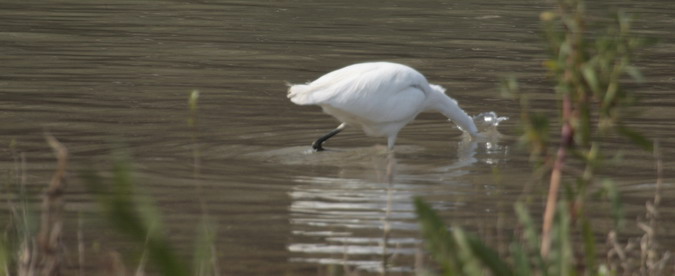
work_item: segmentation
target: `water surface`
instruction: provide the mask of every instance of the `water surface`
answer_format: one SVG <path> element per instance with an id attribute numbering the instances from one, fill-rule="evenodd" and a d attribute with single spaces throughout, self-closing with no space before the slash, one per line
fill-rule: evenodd
<path id="1" fill-rule="evenodd" d="M 556 105 L 541 63 L 545 58 L 539 33 L 538 14 L 551 6 L 546 1 L 388 1 L 384 3 L 353 1 L 330 3 L 288 1 L 114 1 L 63 1 L 36 4 L 13 1 L 0 3 L 0 92 L 2 168 L 10 185 L 21 153 L 26 158 L 28 191 L 35 194 L 43 188 L 56 165 L 43 137 L 47 130 L 69 147 L 72 157 L 68 205 L 67 242 L 73 242 L 77 217 L 84 217 L 84 239 L 93 269 L 105 261 L 105 252 L 115 250 L 126 254 L 132 245 L 100 221 L 95 201 L 75 173 L 89 167 L 110 171 L 111 149 L 123 146 L 132 157 L 140 193 L 151 196 L 163 212 L 167 232 L 179 249 L 190 253 L 204 202 L 217 227 L 218 266 L 225 275 L 313 275 L 325 273 L 330 265 L 348 265 L 349 269 L 374 272 L 381 271 L 385 255 L 389 271 L 406 273 L 429 261 L 419 257 L 421 246 L 411 203 L 417 195 L 428 199 L 450 223 L 475 231 L 491 242 L 507 239 L 514 225 L 513 202 L 528 195 L 539 201 L 542 187 L 532 186 L 528 156 L 517 144 L 519 104 L 498 96 L 499 78 L 510 73 L 520 78 L 522 89 L 535 94 L 532 108 L 553 113 Z M 299 107 L 287 101 L 285 82 L 302 83 L 348 64 L 377 60 L 405 63 L 425 74 L 431 82 L 444 86 L 469 114 L 491 111 L 513 118 L 499 127 L 506 138 L 488 143 L 463 141 L 460 133 L 439 114 L 423 114 L 400 133 L 395 156 L 384 151 L 384 139 L 365 137 L 359 129 L 347 129 L 325 145 L 332 150 L 320 153 L 309 152 L 310 142 L 339 124 L 316 107 Z M 615 1 L 611 4 L 641 16 L 635 26 L 640 33 L 660 38 L 662 43 L 647 50 L 638 60 L 648 81 L 631 85 L 643 96 L 638 112 L 628 121 L 651 138 L 659 139 L 666 168 L 666 183 L 671 183 L 675 129 L 670 114 L 675 105 L 674 86 L 675 44 L 672 33 L 675 11 L 669 1 Z M 609 171 L 625 192 L 626 212 L 630 222 L 643 211 L 644 202 L 652 196 L 655 175 L 652 156 L 618 138 L 611 141 L 612 152 L 622 152 L 624 161 Z M 197 131 L 188 127 L 187 97 L 193 88 L 200 91 Z M 672 224 L 672 201 L 664 200 L 664 239 L 673 245 Z M 610 226 L 611 216 L 605 203 L 599 202 L 594 218 Z M 195 176 L 194 149 L 200 151 L 199 174 Z M 609 4 L 590 8 L 601 15 Z M 673 196 L 672 187 L 668 185 L 662 195 Z"/>

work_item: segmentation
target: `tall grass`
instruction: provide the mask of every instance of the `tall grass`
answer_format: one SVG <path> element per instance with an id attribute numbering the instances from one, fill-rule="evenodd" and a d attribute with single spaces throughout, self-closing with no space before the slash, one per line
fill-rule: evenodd
<path id="1" fill-rule="evenodd" d="M 203 190 L 199 182 L 200 174 L 200 153 L 198 145 L 198 126 L 197 122 L 199 92 L 195 90 L 190 93 L 188 103 L 188 126 L 191 131 L 193 147 L 193 179 L 197 184 L 197 194 L 202 212 L 202 219 L 197 228 L 198 233 L 194 248 L 192 266 L 183 259 L 176 249 L 172 247 L 170 241 L 163 230 L 161 215 L 156 209 L 149 198 L 138 198 L 135 189 L 135 182 L 132 176 L 131 161 L 122 153 L 118 153 L 113 157 L 114 161 L 112 180 L 106 180 L 93 171 L 86 172 L 83 177 L 93 194 L 97 195 L 105 214 L 111 222 L 111 226 L 125 234 L 133 241 L 144 248 L 143 256 L 163 275 L 172 275 L 177 276 L 192 275 L 196 276 L 219 275 L 218 265 L 216 258 L 215 241 L 216 237 L 215 228 L 210 222 L 207 205 L 202 198 Z M 144 258 L 141 259 L 138 271 L 143 272 Z"/>
<path id="2" fill-rule="evenodd" d="M 198 236 L 195 240 L 192 265 L 182 257 L 187 254 L 177 251 L 165 233 L 160 212 L 150 198 L 139 196 L 133 174 L 132 163 L 124 151 L 117 151 L 112 154 L 113 165 L 111 177 L 102 177 L 98 172 L 91 170 L 83 172 L 81 177 L 100 205 L 103 214 L 110 223 L 110 227 L 125 235 L 140 248 L 138 263 L 134 275 L 146 275 L 146 262 L 150 263 L 149 268 L 163 275 L 183 276 L 188 275 L 204 276 L 220 274 L 217 266 L 215 244 L 216 236 L 215 227 L 210 223 L 205 202 L 200 200 L 203 216 L 201 222 L 197 227 Z M 56 169 L 48 185 L 42 194 L 42 204 L 36 209 L 31 208 L 25 191 L 26 179 L 24 155 L 12 150 L 15 161 L 15 169 L 8 178 L 9 182 L 16 182 L 18 198 L 7 200 L 11 220 L 0 239 L 0 276 L 5 275 L 31 276 L 36 275 L 65 275 L 70 255 L 62 241 L 64 225 L 65 199 L 69 156 L 67 148 L 51 135 L 45 134 L 46 141 L 54 151 L 57 159 Z M 194 181 L 199 182 L 200 154 L 198 144 L 197 115 L 198 111 L 198 92 L 194 91 L 190 94 L 188 105 L 188 124 L 192 133 L 194 168 Z M 78 221 L 77 240 L 77 265 L 76 270 L 80 276 L 89 273 L 102 273 L 104 270 L 94 272 L 85 270 L 85 249 L 81 217 Z M 119 253 L 113 252 L 108 259 L 110 263 L 107 275 L 128 275 L 127 266 Z M 198 196 L 202 195 L 202 187 L 197 183 Z M 39 218 L 32 213 L 40 213 Z M 13 143 L 9 149 L 16 148 Z"/>
<path id="3" fill-rule="evenodd" d="M 627 109 L 635 103 L 636 94 L 622 85 L 627 77 L 640 82 L 643 76 L 632 63 L 635 51 L 649 44 L 648 40 L 636 37 L 630 31 L 632 18 L 622 13 L 617 14 L 612 24 L 603 29 L 590 29 L 583 0 L 559 0 L 556 10 L 541 13 L 541 18 L 550 57 L 544 64 L 555 83 L 554 89 L 560 109 L 558 142 L 554 143 L 549 134 L 552 125 L 545 115 L 533 112 L 528 107 L 527 95 L 518 92 L 516 79 L 506 79 L 502 91 L 508 96 L 521 102 L 522 108 L 521 118 L 523 129 L 522 141 L 529 146 L 530 152 L 538 171 L 548 176 L 548 190 L 541 228 L 537 228 L 524 203 L 517 203 L 515 209 L 524 230 L 523 235 L 512 243 L 508 256 L 500 256 L 492 249 L 482 244 L 480 240 L 458 228 L 450 233 L 424 201 L 416 201 L 416 209 L 430 250 L 440 264 L 444 275 L 482 275 L 486 269 L 494 275 L 662 275 L 666 268 L 670 253 L 658 251 L 654 245 L 655 239 L 656 208 L 658 204 L 658 191 L 653 203 L 648 204 L 647 221 L 638 225 L 646 232 L 640 243 L 639 265 L 631 267 L 600 259 L 594 228 L 587 206 L 592 199 L 592 190 L 603 190 L 611 206 L 617 222 L 621 219 L 621 202 L 618 190 L 610 179 L 601 177 L 598 173 L 603 164 L 607 137 L 614 135 L 624 136 L 646 150 L 654 150 L 653 144 L 641 134 L 628 127 L 624 118 Z M 616 239 L 616 230 L 609 233 L 614 255 L 623 263 L 631 263 L 630 257 Z M 579 170 L 567 170 L 572 160 Z"/>
<path id="4" fill-rule="evenodd" d="M 14 200 L 8 199 L 7 203 L 10 209 L 10 221 L 0 241 L 0 275 L 18 275 L 22 276 L 39 275 L 60 275 L 64 264 L 62 237 L 63 237 L 65 204 L 64 196 L 67 186 L 66 176 L 69 160 L 68 150 L 53 136 L 48 133 L 44 135 L 47 143 L 54 151 L 57 161 L 57 165 L 54 173 L 42 195 L 41 212 L 39 219 L 35 216 L 28 203 L 28 196 L 25 191 L 26 179 L 26 163 L 24 154 L 19 154 L 20 158 L 15 159 L 16 169 L 13 177 L 17 180 L 18 190 L 18 198 Z M 14 149 L 14 144 L 9 147 Z"/>
<path id="5" fill-rule="evenodd" d="M 111 221 L 110 225 L 128 237 L 134 242 L 146 250 L 148 258 L 163 275 L 169 275 L 178 276 L 189 275 L 189 270 L 187 264 L 183 262 L 176 252 L 170 245 L 168 238 L 164 232 L 159 214 L 147 199 L 138 199 L 135 192 L 130 163 L 122 157 L 115 157 L 112 180 L 106 180 L 93 171 L 86 172 L 83 177 L 92 192 L 96 195 L 103 208 L 103 213 Z"/>

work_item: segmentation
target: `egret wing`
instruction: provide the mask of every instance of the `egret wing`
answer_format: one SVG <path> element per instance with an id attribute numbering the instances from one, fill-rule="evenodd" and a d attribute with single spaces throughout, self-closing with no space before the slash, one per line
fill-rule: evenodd
<path id="1" fill-rule="evenodd" d="M 421 106 L 426 98 L 426 93 L 421 87 L 428 86 L 426 79 L 418 72 L 407 66 L 382 62 L 384 63 L 370 63 L 353 65 L 330 73 L 309 84 L 313 102 L 320 105 L 327 105 L 372 122 L 385 122 L 410 120 L 422 110 Z"/>

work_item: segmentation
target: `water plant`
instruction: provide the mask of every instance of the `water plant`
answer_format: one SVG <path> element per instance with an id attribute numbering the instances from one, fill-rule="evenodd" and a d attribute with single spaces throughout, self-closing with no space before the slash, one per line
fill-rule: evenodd
<path id="1" fill-rule="evenodd" d="M 201 223 L 197 226 L 198 237 L 195 241 L 192 266 L 182 258 L 183 253 L 174 248 L 163 227 L 160 213 L 150 198 L 137 192 L 137 185 L 133 175 L 132 163 L 126 152 L 117 149 L 110 155 L 113 162 L 110 177 L 105 177 L 93 169 L 82 172 L 80 176 L 100 204 L 103 214 L 110 223 L 110 227 L 122 233 L 141 248 L 135 275 L 146 275 L 146 262 L 151 264 L 150 268 L 164 275 L 219 275 L 214 242 L 216 237 L 215 227 L 210 223 L 205 202 L 200 201 L 203 213 Z M 10 210 L 10 220 L 0 240 L 0 275 L 18 275 L 22 276 L 43 275 L 62 275 L 68 271 L 70 252 L 66 252 L 62 239 L 64 234 L 67 179 L 69 156 L 67 148 L 48 132 L 45 136 L 48 145 L 54 150 L 57 160 L 56 168 L 48 185 L 41 196 L 42 204 L 37 208 L 33 208 L 25 191 L 26 182 L 25 155 L 15 151 L 15 141 L 10 146 L 15 166 L 8 177 L 8 181 L 17 185 L 7 185 L 9 189 L 18 189 L 10 192 L 19 195 L 14 199 L 6 199 Z M 197 145 L 197 110 L 198 91 L 192 91 L 188 103 L 189 110 L 188 125 L 192 130 L 194 166 L 194 180 L 199 181 L 199 163 L 200 155 Z M 85 275 L 84 247 L 81 217 L 78 221 L 77 240 L 77 267 L 78 275 Z M 126 266 L 118 253 L 114 251 L 109 258 L 112 263 L 107 272 L 113 275 L 127 275 Z M 201 194 L 201 186 L 197 189 Z"/>
<path id="2" fill-rule="evenodd" d="M 8 200 L 7 203 L 10 209 L 10 220 L 0 241 L 0 275 L 59 275 L 64 265 L 62 242 L 64 222 L 65 202 L 64 196 L 67 186 L 66 176 L 69 160 L 68 150 L 55 138 L 50 134 L 46 132 L 45 137 L 47 143 L 53 150 L 57 159 L 57 165 L 54 173 L 41 197 L 40 213 L 38 218 L 28 202 L 29 195 L 25 192 L 26 178 L 26 163 L 24 154 L 18 154 L 19 158 L 15 158 L 16 169 L 13 178 L 18 186 L 18 196 L 17 201 Z M 13 155 L 18 156 L 14 150 L 15 142 L 13 142 L 12 149 Z"/>
<path id="3" fill-rule="evenodd" d="M 84 172 L 83 177 L 91 191 L 96 195 L 103 208 L 103 214 L 110 220 L 110 225 L 147 250 L 148 259 L 152 262 L 163 275 L 172 275 L 176 276 L 189 275 L 188 266 L 178 256 L 171 246 L 168 238 L 164 232 L 161 223 L 160 216 L 148 198 L 138 198 L 134 188 L 134 181 L 132 177 L 130 162 L 122 155 L 114 157 L 113 175 L 112 180 L 105 179 L 93 171 Z"/>
<path id="4" fill-rule="evenodd" d="M 548 184 L 545 210 L 540 231 L 536 226 L 525 204 L 521 202 L 516 204 L 515 210 L 524 229 L 520 242 L 514 242 L 510 247 L 510 257 L 500 257 L 476 238 L 456 227 L 449 234 L 441 221 L 423 201 L 416 201 L 416 209 L 431 252 L 439 262 L 445 275 L 482 275 L 485 268 L 495 275 L 615 275 L 619 273 L 633 273 L 628 268 L 601 262 L 598 257 L 597 241 L 587 205 L 592 200 L 593 190 L 602 190 L 611 203 L 618 228 L 621 220 L 621 202 L 618 191 L 612 181 L 599 175 L 598 171 L 604 163 L 606 139 L 612 135 L 624 136 L 646 150 L 653 150 L 653 143 L 625 123 L 626 110 L 636 102 L 636 93 L 622 85 L 627 77 L 640 82 L 643 76 L 632 63 L 635 51 L 649 44 L 649 40 L 634 36 L 630 31 L 632 17 L 619 12 L 606 30 L 590 29 L 583 0 L 559 0 L 556 10 L 542 12 L 541 18 L 550 57 L 544 64 L 555 83 L 554 90 L 560 111 L 558 143 L 551 143 L 551 120 L 544 114 L 534 112 L 528 108 L 528 96 L 520 93 L 516 79 L 505 79 L 502 91 L 506 95 L 522 103 L 521 121 L 523 132 L 521 139 L 528 146 L 539 175 L 548 175 L 548 179 L 541 182 Z M 652 250 L 651 255 L 658 255 L 659 265 L 653 260 L 649 274 L 663 271 L 668 254 L 656 252 L 646 244 L 642 250 Z M 580 238 L 582 249 L 576 249 L 575 238 Z M 626 254 L 615 248 L 614 253 L 626 258 Z M 569 166 L 577 166 L 577 170 L 565 170 Z"/>

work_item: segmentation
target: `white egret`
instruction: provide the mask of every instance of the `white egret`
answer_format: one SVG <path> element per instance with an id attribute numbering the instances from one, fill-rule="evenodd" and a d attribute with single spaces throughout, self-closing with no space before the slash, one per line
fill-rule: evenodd
<path id="1" fill-rule="evenodd" d="M 469 133 L 473 138 L 479 134 L 473 119 L 463 110 L 459 106 L 457 101 L 446 95 L 444 88 L 438 85 L 430 84 L 424 76 L 413 68 L 401 64 L 386 62 L 369 62 L 351 65 L 326 74 L 314 81 L 304 84 L 289 85 L 288 96 L 293 103 L 300 105 L 320 105 L 324 112 L 335 117 L 341 123 L 338 127 L 315 141 L 312 146 L 317 151 L 323 150 L 322 143 L 341 131 L 348 125 L 361 127 L 367 136 L 387 137 L 389 150 L 393 148 L 399 131 L 416 117 L 420 112 L 433 111 L 442 113 L 458 126 L 461 130 Z"/>

